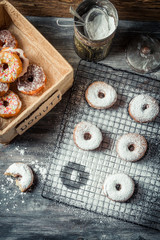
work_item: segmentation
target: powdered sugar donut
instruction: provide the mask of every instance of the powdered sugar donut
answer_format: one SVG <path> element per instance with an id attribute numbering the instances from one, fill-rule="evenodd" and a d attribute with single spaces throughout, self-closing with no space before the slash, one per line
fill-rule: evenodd
<path id="1" fill-rule="evenodd" d="M 9 168 L 5 171 L 4 175 L 13 176 L 13 177 L 17 177 L 16 181 L 16 185 L 20 187 L 18 188 L 23 192 L 24 192 L 33 184 L 34 176 L 32 171 L 30 167 L 27 165 L 23 163 L 13 163 L 13 164 L 9 166 Z"/>
<path id="2" fill-rule="evenodd" d="M 20 112 L 22 105 L 21 101 L 18 96 L 18 95 L 13 92 L 9 90 L 5 95 L 0 98 L 0 117 L 7 118 L 9 118 L 15 116 Z"/>
<path id="3" fill-rule="evenodd" d="M 16 53 L 19 57 L 22 63 L 22 71 L 19 76 L 20 77 L 24 75 L 27 71 L 27 69 L 29 65 L 29 59 L 27 58 L 26 57 L 23 50 L 19 48 L 10 48 L 6 47 L 8 48 L 3 48 L 2 51 L 11 52 Z"/>
<path id="4" fill-rule="evenodd" d="M 120 137 L 117 142 L 116 149 L 118 154 L 121 159 L 132 162 L 136 161 L 142 158 L 144 155 L 147 149 L 147 142 L 145 138 L 143 136 L 136 133 L 129 133 Z"/>
<path id="5" fill-rule="evenodd" d="M 87 150 L 93 150 L 99 147 L 102 141 L 102 134 L 100 130 L 94 125 L 90 123 L 86 122 L 81 122 L 77 124 L 74 130 L 73 135 L 74 142 L 80 149 Z"/>
<path id="6" fill-rule="evenodd" d="M 0 82 L 0 97 L 2 97 L 9 89 L 9 84 Z"/>
<path id="7" fill-rule="evenodd" d="M 134 180 L 133 182 L 132 178 L 127 175 L 123 173 L 116 173 L 118 174 L 109 175 L 106 179 L 103 186 L 103 191 L 106 196 L 111 200 L 120 202 L 124 202 L 126 201 L 133 195 L 135 187 Z"/>
<path id="8" fill-rule="evenodd" d="M 98 109 L 106 109 L 112 106 L 117 100 L 117 94 L 114 88 L 106 83 L 104 82 L 98 81 L 93 83 L 86 89 L 85 96 L 86 100 L 91 107 Z"/>
<path id="9" fill-rule="evenodd" d="M 132 99 L 129 105 L 129 109 L 128 110 L 131 117 L 137 122 L 143 123 L 152 121 L 155 119 L 159 112 L 159 105 L 157 101 L 152 97 L 146 94 L 142 94 L 137 96 Z"/>
<path id="10" fill-rule="evenodd" d="M 5 30 L 1 30 L 0 33 L 0 50 L 6 47 L 11 47 L 16 48 L 18 45 L 18 43 L 14 36 L 9 32 L 11 31 Z"/>
<path id="11" fill-rule="evenodd" d="M 30 95 L 36 95 L 40 93 L 44 88 L 46 83 L 46 76 L 42 68 L 34 64 L 31 65 L 30 64 L 27 70 L 27 71 L 22 77 L 18 78 L 17 87 L 19 91 L 25 94 Z"/>

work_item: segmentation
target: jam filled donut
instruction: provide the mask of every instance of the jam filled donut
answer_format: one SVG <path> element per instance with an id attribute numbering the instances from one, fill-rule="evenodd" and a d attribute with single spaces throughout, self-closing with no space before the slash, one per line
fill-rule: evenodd
<path id="1" fill-rule="evenodd" d="M 32 171 L 30 167 L 27 165 L 23 163 L 13 163 L 13 164 L 9 166 L 9 168 L 5 171 L 4 175 L 12 176 L 16 178 L 17 178 L 16 181 L 16 185 L 20 187 L 18 188 L 23 192 L 24 192 L 33 184 L 34 176 Z"/>
<path id="2" fill-rule="evenodd" d="M 27 74 L 26 72 L 22 77 L 19 78 L 17 83 L 17 87 L 19 91 L 25 94 L 32 95 L 36 95 L 40 93 L 44 88 L 46 83 L 46 76 L 42 68 L 38 66 L 34 64 L 29 66 L 27 70 Z"/>
<path id="3" fill-rule="evenodd" d="M 132 178 L 127 175 L 123 173 L 116 173 L 118 174 L 109 175 L 106 179 L 103 186 L 103 191 L 106 196 L 111 200 L 119 202 L 124 202 L 126 201 L 133 195 L 135 187 L 134 180 L 133 182 Z"/>
<path id="4" fill-rule="evenodd" d="M 27 69 L 29 65 L 29 59 L 27 58 L 26 57 L 23 50 L 19 48 L 10 48 L 6 47 L 8 48 L 3 48 L 2 51 L 16 53 L 19 57 L 22 63 L 22 71 L 19 76 L 20 77 L 24 75 L 27 71 Z"/>
<path id="5" fill-rule="evenodd" d="M 128 110 L 130 115 L 136 122 L 143 123 L 149 122 L 154 120 L 158 114 L 159 112 L 159 105 L 157 101 L 152 97 L 148 95 L 144 94 L 136 96 L 132 99 L 129 105 L 129 109 Z"/>
<path id="6" fill-rule="evenodd" d="M 22 71 L 22 63 L 18 55 L 14 53 L 2 51 L 0 53 L 0 82 L 8 83 L 13 82 L 17 79 Z"/>
<path id="7" fill-rule="evenodd" d="M 112 106 L 117 100 L 117 94 L 114 88 L 106 83 L 104 82 L 98 81 L 93 83 L 86 89 L 85 96 L 86 100 L 91 107 L 98 109 L 106 109 Z"/>
<path id="8" fill-rule="evenodd" d="M 7 94 L 7 92 L 9 89 L 9 84 L 0 82 L 0 97 L 2 97 L 6 92 Z"/>
<path id="9" fill-rule="evenodd" d="M 117 142 L 116 149 L 117 153 L 121 159 L 132 162 L 134 162 L 142 158 L 144 155 L 147 149 L 147 143 L 146 139 L 142 136 L 136 133 L 129 133 L 120 137 Z"/>
<path id="10" fill-rule="evenodd" d="M 0 50 L 6 47 L 10 47 L 17 48 L 18 44 L 18 43 L 14 36 L 7 30 L 1 30 L 0 33 Z"/>
<path id="11" fill-rule="evenodd" d="M 90 123 L 86 122 L 81 122 L 76 125 L 76 126 L 73 133 L 73 138 L 75 145 L 81 149 L 86 150 L 93 150 L 99 147 L 102 141 L 102 134 L 100 130 L 94 125 Z"/>
<path id="12" fill-rule="evenodd" d="M 18 95 L 13 92 L 9 90 L 5 95 L 0 98 L 0 117 L 7 118 L 9 118 L 15 116 L 20 112 L 22 105 L 21 101 L 18 96 Z"/>

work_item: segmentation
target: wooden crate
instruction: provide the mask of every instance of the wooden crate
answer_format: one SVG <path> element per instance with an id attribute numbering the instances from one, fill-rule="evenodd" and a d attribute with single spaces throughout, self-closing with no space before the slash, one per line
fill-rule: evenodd
<path id="1" fill-rule="evenodd" d="M 47 82 L 46 86 L 44 90 L 40 95 L 36 96 L 31 96 L 23 94 L 17 91 L 16 84 L 14 83 L 11 84 L 11 90 L 18 94 L 22 102 L 22 108 L 18 116 L 7 119 L 0 118 L 0 143 L 7 143 L 11 141 L 17 134 L 22 134 L 29 128 L 39 120 L 48 112 L 60 101 L 63 94 L 72 86 L 73 80 L 73 69 L 69 64 L 49 42 L 25 19 L 11 4 L 6 1 L 2 1 L 0 4 L 0 29 L 8 29 L 17 39 L 19 44 L 19 48 L 23 49 L 27 57 L 30 61 L 30 63 L 34 63 L 42 67 L 47 77 Z"/>

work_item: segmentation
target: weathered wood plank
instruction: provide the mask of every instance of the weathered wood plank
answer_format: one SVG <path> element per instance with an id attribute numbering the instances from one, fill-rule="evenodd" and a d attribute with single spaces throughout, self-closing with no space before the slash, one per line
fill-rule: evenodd
<path id="1" fill-rule="evenodd" d="M 19 1 L 13 0 L 9 0 L 13 5 L 25 15 L 40 16 L 47 16 L 68 17 L 72 17 L 69 13 L 69 7 L 71 4 L 74 8 L 75 7 L 81 2 L 83 1 L 80 0 L 47 0 L 49 1 L 41 0 L 42 1 L 36 0 L 29 0 L 27 1 L 23 0 Z M 124 0 L 112 0 L 110 1 L 114 4 L 118 11 L 119 17 L 120 19 L 129 20 L 156 20 L 160 21 L 160 0 L 132 0 L 128 1 Z"/>

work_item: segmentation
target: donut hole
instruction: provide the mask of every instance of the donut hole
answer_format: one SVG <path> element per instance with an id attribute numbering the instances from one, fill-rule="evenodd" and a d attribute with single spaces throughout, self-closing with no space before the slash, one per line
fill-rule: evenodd
<path id="1" fill-rule="evenodd" d="M 1 72 L 3 70 L 4 71 L 8 68 L 8 64 L 6 63 L 2 63 L 0 66 Z"/>
<path id="2" fill-rule="evenodd" d="M 128 146 L 129 151 L 132 151 L 130 152 L 134 151 L 135 147 L 134 148 L 134 144 L 132 144 Z"/>
<path id="3" fill-rule="evenodd" d="M 115 187 L 117 191 L 120 191 L 121 189 L 121 184 L 116 184 L 116 185 Z"/>
<path id="4" fill-rule="evenodd" d="M 29 82 L 33 82 L 33 76 L 29 76 L 28 79 Z"/>
<path id="5" fill-rule="evenodd" d="M 5 44 L 6 43 L 0 40 L 0 47 L 3 47 Z"/>
<path id="6" fill-rule="evenodd" d="M 103 97 L 104 99 L 105 95 L 103 91 L 99 91 L 98 93 L 98 97 L 102 99 Z"/>
<path id="7" fill-rule="evenodd" d="M 9 102 L 7 101 L 3 101 L 3 106 L 5 107 L 9 106 Z"/>
<path id="8" fill-rule="evenodd" d="M 148 104 L 144 104 L 142 107 L 143 112 L 144 111 L 149 108 L 149 105 Z"/>
<path id="9" fill-rule="evenodd" d="M 91 134 L 87 132 L 87 133 L 84 134 L 84 139 L 86 140 L 90 140 L 91 138 Z"/>

